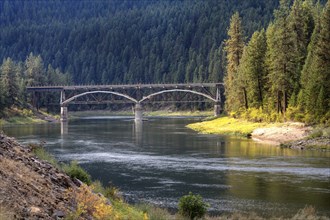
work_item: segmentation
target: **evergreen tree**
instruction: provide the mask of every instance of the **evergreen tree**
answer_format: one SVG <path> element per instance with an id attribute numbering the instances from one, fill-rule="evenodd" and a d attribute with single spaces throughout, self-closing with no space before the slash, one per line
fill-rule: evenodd
<path id="1" fill-rule="evenodd" d="M 5 106 L 9 107 L 13 105 L 18 101 L 17 96 L 19 89 L 17 83 L 17 79 L 16 74 L 17 76 L 17 70 L 14 62 L 9 58 L 7 58 L 3 63 L 0 69 L 1 69 L 1 83 L 2 85 L 4 102 Z"/>
<path id="2" fill-rule="evenodd" d="M 46 82 L 45 71 L 42 59 L 40 55 L 39 56 L 35 56 L 31 53 L 30 53 L 25 62 L 25 74 L 27 78 L 27 85 L 30 86 L 37 86 L 46 85 Z"/>
<path id="3" fill-rule="evenodd" d="M 246 58 L 242 59 L 241 65 L 245 67 L 241 70 L 245 72 L 243 74 L 246 79 L 247 83 L 248 99 L 250 106 L 258 108 L 263 106 L 263 102 L 265 94 L 266 72 L 265 68 L 266 48 L 266 35 L 264 30 L 258 32 L 258 31 L 253 34 L 246 48 L 246 52 L 245 54 Z"/>
<path id="4" fill-rule="evenodd" d="M 302 89 L 305 101 L 301 104 L 305 110 L 310 113 L 319 117 L 328 113 L 330 108 L 330 2 L 328 1 L 324 9 L 322 14 L 318 20 L 317 18 L 316 26 L 314 30 L 311 43 L 309 47 L 309 51 L 306 63 L 303 70 L 301 82 L 303 87 Z"/>
<path id="5" fill-rule="evenodd" d="M 288 106 L 288 101 L 293 92 L 295 82 L 300 79 L 297 70 L 297 60 L 296 45 L 294 39 L 296 38 L 294 32 L 291 28 L 289 24 L 290 2 L 289 0 L 281 0 L 279 9 L 275 10 L 275 20 L 273 26 L 270 30 L 273 33 L 267 35 L 269 43 L 267 48 L 268 52 L 268 57 L 267 62 L 269 73 L 269 83 L 271 92 L 274 100 L 276 104 L 276 108 L 278 112 L 285 112 Z"/>
<path id="6" fill-rule="evenodd" d="M 232 17 L 230 21 L 230 26 L 228 32 L 228 37 L 229 37 L 226 41 L 227 62 L 226 75 L 224 82 L 225 83 L 226 105 L 227 110 L 231 111 L 232 110 L 237 110 L 243 102 L 243 100 L 238 99 L 238 94 L 237 88 L 235 84 L 235 80 L 237 79 L 237 74 L 238 68 L 240 64 L 240 61 L 242 57 L 244 45 L 244 38 L 242 26 L 238 11 Z"/>

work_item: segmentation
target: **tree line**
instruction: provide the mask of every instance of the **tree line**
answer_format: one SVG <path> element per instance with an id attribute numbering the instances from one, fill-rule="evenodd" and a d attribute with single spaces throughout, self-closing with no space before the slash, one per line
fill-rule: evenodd
<path id="1" fill-rule="evenodd" d="M 237 12 L 232 16 L 228 33 L 228 38 L 225 43 L 225 49 L 227 53 L 227 73 L 225 79 L 226 106 L 227 110 L 249 117 L 262 120 L 262 114 L 266 113 L 267 117 L 271 117 L 272 113 L 279 113 L 286 118 L 313 123 L 317 122 L 329 123 L 330 113 L 330 0 L 325 5 L 309 0 L 295 0 L 292 5 L 289 0 L 281 0 L 278 8 L 274 12 L 274 19 L 267 28 L 254 32 L 250 40 L 246 42 L 240 16 Z"/>
<path id="2" fill-rule="evenodd" d="M 24 62 L 16 62 L 9 58 L 5 59 L 0 67 L 0 113 L 5 108 L 11 108 L 12 106 L 23 107 L 28 107 L 28 103 L 26 101 L 31 98 L 28 95 L 26 91 L 26 86 L 51 85 L 60 85 L 69 84 L 71 80 L 71 76 L 67 73 L 63 73 L 58 69 L 54 69 L 50 64 L 46 69 L 40 55 L 36 56 L 31 53 Z M 40 100 L 40 106 L 48 103 L 59 103 L 59 98 L 53 94 L 49 93 L 50 94 L 41 94 L 39 98 Z"/>

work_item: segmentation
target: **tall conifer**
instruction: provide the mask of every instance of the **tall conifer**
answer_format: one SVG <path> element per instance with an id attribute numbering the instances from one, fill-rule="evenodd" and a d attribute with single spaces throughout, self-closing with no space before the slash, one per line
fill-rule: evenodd
<path id="1" fill-rule="evenodd" d="M 275 19 L 272 32 L 272 35 L 268 35 L 270 43 L 268 45 L 268 49 L 269 57 L 268 55 L 269 78 L 270 89 L 273 97 L 276 104 L 276 108 L 278 112 L 285 112 L 288 106 L 288 101 L 293 92 L 294 84 L 297 79 L 297 64 L 296 49 L 296 45 L 294 41 L 295 35 L 289 24 L 290 1 L 286 0 L 281 0 L 279 9 L 275 11 Z"/>
<path id="2" fill-rule="evenodd" d="M 237 88 L 235 84 L 235 80 L 237 77 L 237 72 L 243 52 L 244 44 L 244 38 L 240 15 L 237 11 L 232 17 L 230 22 L 230 26 L 228 32 L 229 37 L 226 41 L 227 63 L 226 76 L 224 81 L 225 85 L 226 101 L 226 107 L 229 111 L 231 110 L 235 110 L 239 107 L 242 100 L 239 100 L 238 97 Z"/>

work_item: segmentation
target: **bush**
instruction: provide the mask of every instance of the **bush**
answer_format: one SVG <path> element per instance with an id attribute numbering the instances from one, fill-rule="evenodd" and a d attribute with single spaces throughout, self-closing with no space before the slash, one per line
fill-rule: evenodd
<path id="1" fill-rule="evenodd" d="M 180 198 L 178 206 L 179 210 L 179 213 L 184 216 L 188 217 L 192 220 L 196 218 L 201 218 L 205 215 L 207 210 L 208 204 L 204 202 L 201 196 L 197 194 L 198 195 L 195 195 L 190 192 L 189 195 L 186 195 Z"/>
<path id="2" fill-rule="evenodd" d="M 151 220 L 165 220 L 178 219 L 173 215 L 172 215 L 165 209 L 161 209 L 163 208 L 156 207 L 152 205 L 144 203 L 145 204 L 138 204 L 135 206 L 139 211 L 140 209 L 143 213 L 147 213 L 148 219 Z"/>
<path id="3" fill-rule="evenodd" d="M 72 161 L 69 165 L 64 165 L 62 169 L 63 169 L 64 172 L 72 178 L 76 178 L 85 183 L 88 185 L 90 185 L 92 181 L 91 180 L 91 176 L 81 167 L 80 167 L 76 161 Z"/>
<path id="4" fill-rule="evenodd" d="M 102 184 L 98 179 L 91 184 L 91 188 L 92 188 L 94 192 L 103 194 L 106 198 L 113 200 L 117 200 L 122 201 L 123 199 L 118 188 L 114 186 L 113 186 L 111 182 L 109 182 L 109 185 L 105 187 Z"/>
<path id="5" fill-rule="evenodd" d="M 54 156 L 47 152 L 45 148 L 44 149 L 44 144 L 45 143 L 41 142 L 38 144 L 34 144 L 32 143 L 27 146 L 31 147 L 32 151 L 39 159 L 44 160 L 48 162 L 54 166 L 54 167 L 58 168 L 60 167 L 57 161 Z"/>

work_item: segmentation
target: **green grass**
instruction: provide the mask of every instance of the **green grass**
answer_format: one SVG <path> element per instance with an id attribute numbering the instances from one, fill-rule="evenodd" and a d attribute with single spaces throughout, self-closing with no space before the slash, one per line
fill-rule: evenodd
<path id="1" fill-rule="evenodd" d="M 42 145 L 43 144 L 29 144 L 30 147 L 32 147 L 32 151 L 39 159 L 44 160 L 48 162 L 54 166 L 54 167 L 59 168 L 60 168 L 60 166 L 55 158 L 49 153 L 48 153 Z"/>
<path id="2" fill-rule="evenodd" d="M 228 117 L 222 117 L 210 121 L 206 121 L 187 125 L 187 127 L 197 131 L 201 133 L 210 134 L 226 134 L 244 136 L 248 136 L 252 133 L 254 129 L 264 127 L 268 127 L 270 123 L 265 123 L 251 122 Z"/>
<path id="3" fill-rule="evenodd" d="M 85 183 L 88 185 L 90 185 L 92 182 L 91 177 L 83 168 L 78 165 L 77 161 L 71 161 L 71 163 L 69 164 L 65 164 L 61 167 L 64 172 L 69 176 L 72 178 L 76 178 Z"/>
<path id="4" fill-rule="evenodd" d="M 15 117 L 11 117 L 6 120 L 5 124 L 26 124 L 37 123 L 41 123 L 45 122 L 43 120 L 32 117 L 26 116 L 13 116 Z"/>
<path id="5" fill-rule="evenodd" d="M 45 121 L 35 116 L 32 110 L 28 109 L 24 109 L 13 107 L 12 108 L 8 108 L 4 109 L 1 113 L 0 125 L 13 124 L 19 124 L 19 125 L 23 124 L 27 124 L 44 123 Z"/>
<path id="6" fill-rule="evenodd" d="M 143 212 L 148 214 L 148 218 L 151 220 L 172 220 L 181 219 L 177 216 L 179 215 L 173 215 L 170 213 L 165 209 L 157 207 L 154 206 L 149 204 L 144 203 L 142 204 L 138 204 L 134 206 L 139 210 L 143 211 Z"/>

